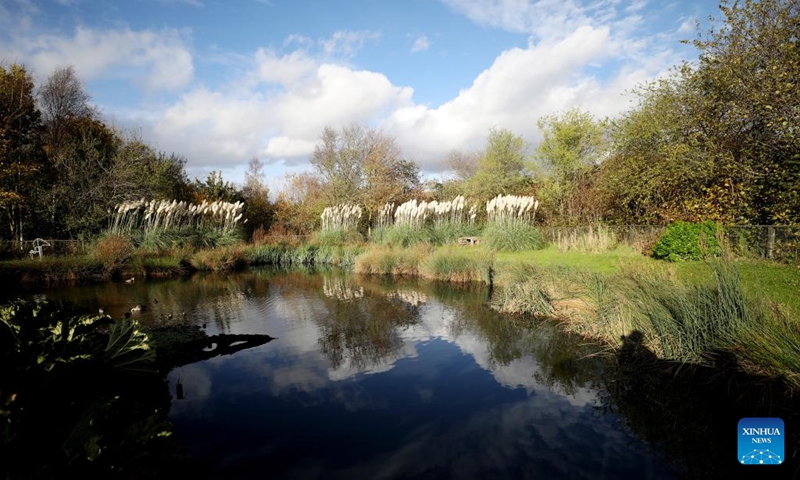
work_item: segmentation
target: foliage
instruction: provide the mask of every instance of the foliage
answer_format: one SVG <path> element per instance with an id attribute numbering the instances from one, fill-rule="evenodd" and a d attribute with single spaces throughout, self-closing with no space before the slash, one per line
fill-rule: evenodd
<path id="1" fill-rule="evenodd" d="M 694 42 L 700 50 L 699 63 L 681 65 L 669 76 L 639 89 L 640 104 L 615 122 L 612 129 L 613 152 L 603 164 L 599 182 L 607 202 L 608 214 L 620 222 L 633 224 L 712 220 L 732 224 L 792 223 L 800 220 L 797 205 L 800 200 L 800 139 L 794 126 L 800 121 L 798 106 L 800 99 L 794 80 L 800 64 L 800 50 L 795 39 L 800 35 L 800 26 L 797 21 L 800 6 L 795 0 L 722 1 L 720 7 L 725 21 Z"/>
<path id="2" fill-rule="evenodd" d="M 722 253 L 718 238 L 721 228 L 717 223 L 710 221 L 699 223 L 692 223 L 679 221 L 668 225 L 665 231 L 659 239 L 653 249 L 653 257 L 660 259 L 665 259 L 673 262 L 683 260 L 699 260 L 709 257 L 716 257 Z"/>
<path id="3" fill-rule="evenodd" d="M 415 163 L 403 158 L 393 138 L 373 129 L 365 129 L 355 124 L 337 131 L 329 127 L 324 129 L 311 161 L 319 177 L 321 185 L 321 193 L 327 205 L 344 204 L 356 204 L 364 207 L 369 222 L 384 204 L 392 202 L 401 202 L 416 192 L 419 187 L 419 168 Z"/>
<path id="4" fill-rule="evenodd" d="M 239 269 L 245 265 L 245 258 L 243 246 L 232 246 L 220 247 L 209 249 L 205 249 L 197 251 L 189 258 L 189 262 L 195 269 L 203 271 L 230 271 Z"/>
<path id="5" fill-rule="evenodd" d="M 608 227 L 601 225 L 595 226 L 589 226 L 588 228 L 558 229 L 555 237 L 554 242 L 560 252 L 572 250 L 587 253 L 598 253 L 612 251 L 618 247 L 619 243 L 615 234 Z"/>
<path id="6" fill-rule="evenodd" d="M 248 165 L 248 169 L 245 175 L 245 184 L 242 190 L 242 196 L 244 200 L 245 207 L 244 212 L 245 216 L 249 221 L 245 235 L 248 237 L 253 237 L 256 230 L 260 229 L 263 231 L 269 229 L 273 220 L 274 214 L 274 207 L 269 198 L 270 191 L 264 182 L 263 164 L 259 159 L 254 157 L 250 161 Z"/>
<path id="7" fill-rule="evenodd" d="M 126 466 L 130 472 L 154 467 L 152 463 L 145 468 L 141 447 L 166 451 L 164 440 L 171 434 L 164 411 L 150 406 L 163 384 L 153 369 L 154 352 L 149 339 L 136 322 L 127 320 L 115 322 L 108 316 L 84 316 L 52 303 L 17 300 L 0 307 L 0 411 L 0 473 L 5 478 L 115 477 Z M 37 454 L 31 463 L 30 452 L 35 450 Z"/>
<path id="8" fill-rule="evenodd" d="M 360 233 L 354 230 L 345 228 L 338 228 L 340 229 L 324 230 L 315 235 L 314 242 L 322 246 L 343 246 L 353 244 L 357 244 L 363 242 L 363 238 Z"/>

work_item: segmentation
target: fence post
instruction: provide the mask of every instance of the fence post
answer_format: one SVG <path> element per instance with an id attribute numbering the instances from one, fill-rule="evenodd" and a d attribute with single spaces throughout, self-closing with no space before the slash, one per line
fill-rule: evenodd
<path id="1" fill-rule="evenodd" d="M 767 232 L 767 236 L 766 259 L 772 259 L 773 255 L 775 239 L 775 230 L 774 226 L 768 226 Z"/>

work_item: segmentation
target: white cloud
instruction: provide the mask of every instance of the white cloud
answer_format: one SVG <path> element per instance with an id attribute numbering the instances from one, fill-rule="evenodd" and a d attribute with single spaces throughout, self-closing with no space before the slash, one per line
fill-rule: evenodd
<path id="1" fill-rule="evenodd" d="M 297 50 L 293 52 L 279 57 L 273 50 L 265 49 L 259 49 L 256 53 L 255 58 L 258 80 L 269 83 L 278 83 L 289 86 L 316 70 L 317 62 L 303 50 Z"/>
<path id="2" fill-rule="evenodd" d="M 598 29 L 583 26 L 561 42 L 542 42 L 524 49 L 516 48 L 503 52 L 494 63 L 477 77 L 470 88 L 461 91 L 456 98 L 434 109 L 415 105 L 398 109 L 385 121 L 384 126 L 396 135 L 401 144 L 429 169 L 437 170 L 437 162 L 447 150 L 454 148 L 471 148 L 481 146 L 491 127 L 507 128 L 530 139 L 536 136 L 536 119 L 540 116 L 579 105 L 602 114 L 615 113 L 613 106 L 597 103 L 596 99 L 618 94 L 618 85 L 613 82 L 604 85 L 584 70 L 588 62 L 604 61 L 615 52 L 616 46 L 610 37 L 608 28 Z"/>
<path id="3" fill-rule="evenodd" d="M 412 89 L 394 86 L 384 75 L 316 61 L 298 51 L 279 57 L 267 50 L 260 50 L 254 55 L 250 82 L 243 82 L 237 87 L 227 85 L 215 90 L 201 87 L 187 93 L 163 112 L 153 126 L 151 134 L 156 138 L 159 148 L 181 152 L 189 158 L 192 165 L 229 165 L 245 162 L 254 155 L 263 156 L 267 162 L 294 161 L 307 158 L 311 154 L 323 128 L 328 125 L 336 127 L 354 122 L 367 123 L 386 116 L 397 107 L 410 104 Z M 275 89 L 274 83 L 279 83 L 281 88 Z"/>
<path id="4" fill-rule="evenodd" d="M 40 75 L 47 75 L 59 66 L 73 65 L 79 74 L 86 79 L 105 77 L 132 79 L 148 90 L 175 90 L 188 84 L 193 78 L 194 71 L 192 55 L 186 46 L 181 32 L 173 29 L 158 31 L 147 30 L 137 31 L 128 29 L 114 30 L 102 30 L 78 27 L 73 36 L 45 35 L 26 37 L 0 44 L 0 58 L 24 58 L 27 65 Z"/>
<path id="5" fill-rule="evenodd" d="M 426 34 L 422 34 L 416 38 L 412 46 L 411 51 L 413 53 L 427 51 L 430 47 L 430 42 Z"/>
<path id="6" fill-rule="evenodd" d="M 326 54 L 333 56 L 340 56 L 344 58 L 352 58 L 368 41 L 377 41 L 380 37 L 380 33 L 365 30 L 361 31 L 337 30 L 330 38 L 320 40 L 320 44 Z"/>

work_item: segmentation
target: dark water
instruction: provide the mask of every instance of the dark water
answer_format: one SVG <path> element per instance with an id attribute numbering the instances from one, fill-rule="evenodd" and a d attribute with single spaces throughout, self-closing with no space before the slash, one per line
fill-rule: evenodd
<path id="1" fill-rule="evenodd" d="M 176 368 L 167 377 L 171 400 L 168 418 L 173 426 L 173 436 L 198 468 L 191 475 L 213 478 L 576 478 L 702 478 L 735 474 L 736 411 L 728 411 L 688 390 L 618 372 L 609 356 L 598 355 L 600 348 L 560 332 L 554 324 L 503 317 L 486 307 L 487 290 L 415 282 L 366 279 L 338 272 L 312 273 L 262 270 L 228 275 L 197 275 L 187 279 L 49 289 L 45 296 L 52 300 L 69 300 L 92 310 L 102 307 L 115 318 L 136 303 L 150 307 L 137 317 L 148 325 L 181 323 L 200 325 L 209 334 L 267 334 L 278 339 L 257 347 Z M 788 473 L 786 469 L 766 473 Z"/>

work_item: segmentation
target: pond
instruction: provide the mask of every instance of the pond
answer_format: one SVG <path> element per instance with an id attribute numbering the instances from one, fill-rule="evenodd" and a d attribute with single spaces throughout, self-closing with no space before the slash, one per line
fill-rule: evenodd
<path id="1" fill-rule="evenodd" d="M 232 274 L 200 274 L 184 279 L 108 283 L 23 292 L 72 303 L 119 318 L 136 303 L 148 308 L 133 315 L 145 325 L 197 325 L 209 335 L 261 334 L 276 337 L 265 344 L 175 368 L 166 375 L 172 437 L 188 457 L 193 477 L 224 478 L 609 478 L 663 478 L 729 476 L 736 466 L 734 442 L 737 416 L 749 406 L 730 409 L 693 389 L 658 380 L 643 381 L 634 373 L 620 371 L 615 360 L 600 347 L 563 333 L 555 323 L 504 317 L 487 307 L 487 288 L 464 287 L 404 280 L 365 278 L 338 271 L 280 271 L 264 269 Z"/>

